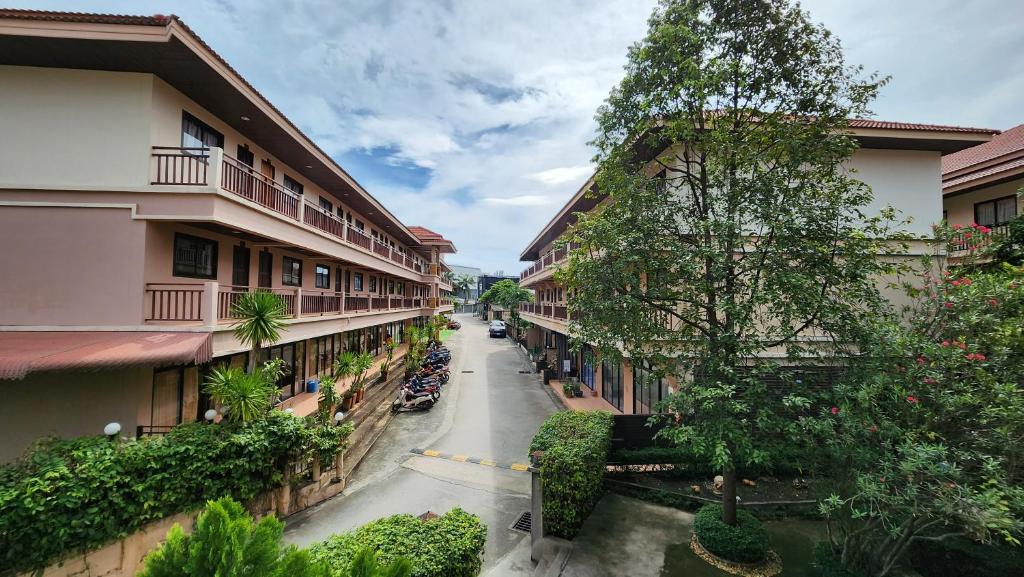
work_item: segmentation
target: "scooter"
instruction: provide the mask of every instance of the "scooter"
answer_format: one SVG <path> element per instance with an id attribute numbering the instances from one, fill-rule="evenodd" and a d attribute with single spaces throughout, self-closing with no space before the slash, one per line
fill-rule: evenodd
<path id="1" fill-rule="evenodd" d="M 433 395 L 429 393 L 415 393 L 409 388 L 404 386 L 399 389 L 398 394 L 391 407 L 391 412 L 396 413 L 401 411 L 428 410 L 434 405 L 436 401 Z"/>

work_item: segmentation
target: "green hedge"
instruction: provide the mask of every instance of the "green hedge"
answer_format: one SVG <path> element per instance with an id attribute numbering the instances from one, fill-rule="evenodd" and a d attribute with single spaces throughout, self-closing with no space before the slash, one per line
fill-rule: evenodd
<path id="1" fill-rule="evenodd" d="M 687 447 L 648 447 L 639 449 L 623 449 L 613 452 L 608 459 L 610 463 L 625 465 L 668 464 L 677 465 L 677 475 L 689 478 L 713 476 L 721 474 L 720 470 L 713 467 L 706 457 L 700 457 Z M 828 470 L 823 460 L 812 451 L 802 449 L 798 451 L 787 446 L 770 450 L 766 464 L 760 465 L 739 465 L 737 472 L 739 476 L 759 477 L 764 475 L 803 476 L 819 471 Z"/>
<path id="2" fill-rule="evenodd" d="M 603 493 L 603 480 L 612 431 L 613 415 L 605 412 L 564 411 L 552 415 L 543 424 L 531 444 L 530 451 L 544 451 L 541 461 L 541 482 L 543 494 L 543 518 L 545 534 L 568 539 L 572 539 L 579 531 Z"/>
<path id="3" fill-rule="evenodd" d="M 375 549 L 379 563 L 390 563 L 401 557 L 412 561 L 413 577 L 474 577 L 480 573 L 487 528 L 477 516 L 470 514 L 459 508 L 455 508 L 441 516 L 425 522 L 407 513 L 375 520 L 354 530 L 333 536 L 325 541 L 312 546 L 310 550 L 313 560 L 327 562 L 334 577 L 347 577 L 353 560 L 361 548 Z"/>
<path id="4" fill-rule="evenodd" d="M 282 482 L 282 466 L 278 466 L 288 455 L 310 443 L 310 430 L 300 418 L 275 410 L 265 419 L 246 425 L 185 424 L 175 428 L 165 436 L 115 442 L 96 437 L 44 441 L 20 461 L 0 468 L 0 574 L 40 569 L 68 553 L 89 550 L 132 533 L 146 523 L 203 505 L 208 500 L 229 496 L 243 502 Z"/>
<path id="5" fill-rule="evenodd" d="M 742 510 L 737 511 L 736 526 L 730 526 L 722 522 L 722 505 L 705 505 L 696 514 L 694 520 L 694 532 L 703 547 L 713 554 L 726 560 L 745 563 L 754 563 L 762 561 L 766 556 L 769 546 L 769 537 L 760 520 L 750 513 Z"/>

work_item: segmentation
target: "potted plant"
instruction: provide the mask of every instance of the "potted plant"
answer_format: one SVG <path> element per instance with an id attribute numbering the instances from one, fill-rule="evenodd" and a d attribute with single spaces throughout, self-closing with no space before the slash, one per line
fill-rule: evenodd
<path id="1" fill-rule="evenodd" d="M 342 411 L 348 412 L 347 411 L 351 410 L 354 403 L 355 393 L 350 387 L 342 395 L 342 401 L 341 405 Z"/>
<path id="2" fill-rule="evenodd" d="M 563 382 L 562 387 L 563 395 L 568 398 L 569 397 L 573 397 L 574 395 L 572 384 L 568 382 Z"/>
<path id="3" fill-rule="evenodd" d="M 356 403 L 360 402 L 363 398 L 367 371 L 373 366 L 373 357 L 368 353 L 362 353 L 356 356 L 353 368 L 355 377 L 353 383 L 353 390 L 357 393 Z"/>
<path id="4" fill-rule="evenodd" d="M 386 382 L 396 347 L 395 343 L 390 340 L 385 344 L 386 354 L 385 359 L 381 366 L 380 373 L 380 378 L 381 382 Z"/>

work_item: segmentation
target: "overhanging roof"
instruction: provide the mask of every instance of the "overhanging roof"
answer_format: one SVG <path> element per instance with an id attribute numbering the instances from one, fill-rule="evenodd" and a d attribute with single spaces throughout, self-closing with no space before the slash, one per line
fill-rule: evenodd
<path id="1" fill-rule="evenodd" d="M 0 332 L 0 379 L 20 379 L 33 372 L 65 370 L 97 370 L 136 367 L 157 367 L 187 364 L 204 364 L 212 358 L 211 334 L 191 332 L 92 332 L 86 331 L 20 332 Z"/>
<path id="2" fill-rule="evenodd" d="M 404 243 L 415 246 L 419 241 L 405 226 L 250 84 L 208 45 L 176 16 L 129 16 L 25 10 L 0 9 L 0 64 L 144 73 L 154 74 L 208 110 L 230 126 L 355 210 L 386 232 Z"/>

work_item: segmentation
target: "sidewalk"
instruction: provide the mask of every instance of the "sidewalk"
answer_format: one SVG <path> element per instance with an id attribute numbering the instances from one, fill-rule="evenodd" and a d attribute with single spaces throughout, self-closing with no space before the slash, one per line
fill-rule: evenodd
<path id="1" fill-rule="evenodd" d="M 566 408 L 571 410 L 594 411 L 603 411 L 610 412 L 614 414 L 622 414 L 620 411 L 599 396 L 593 396 L 591 389 L 585 386 L 582 386 L 584 397 L 566 397 L 563 392 L 562 387 L 563 383 L 559 380 L 552 379 L 548 385 L 558 399 Z"/>

